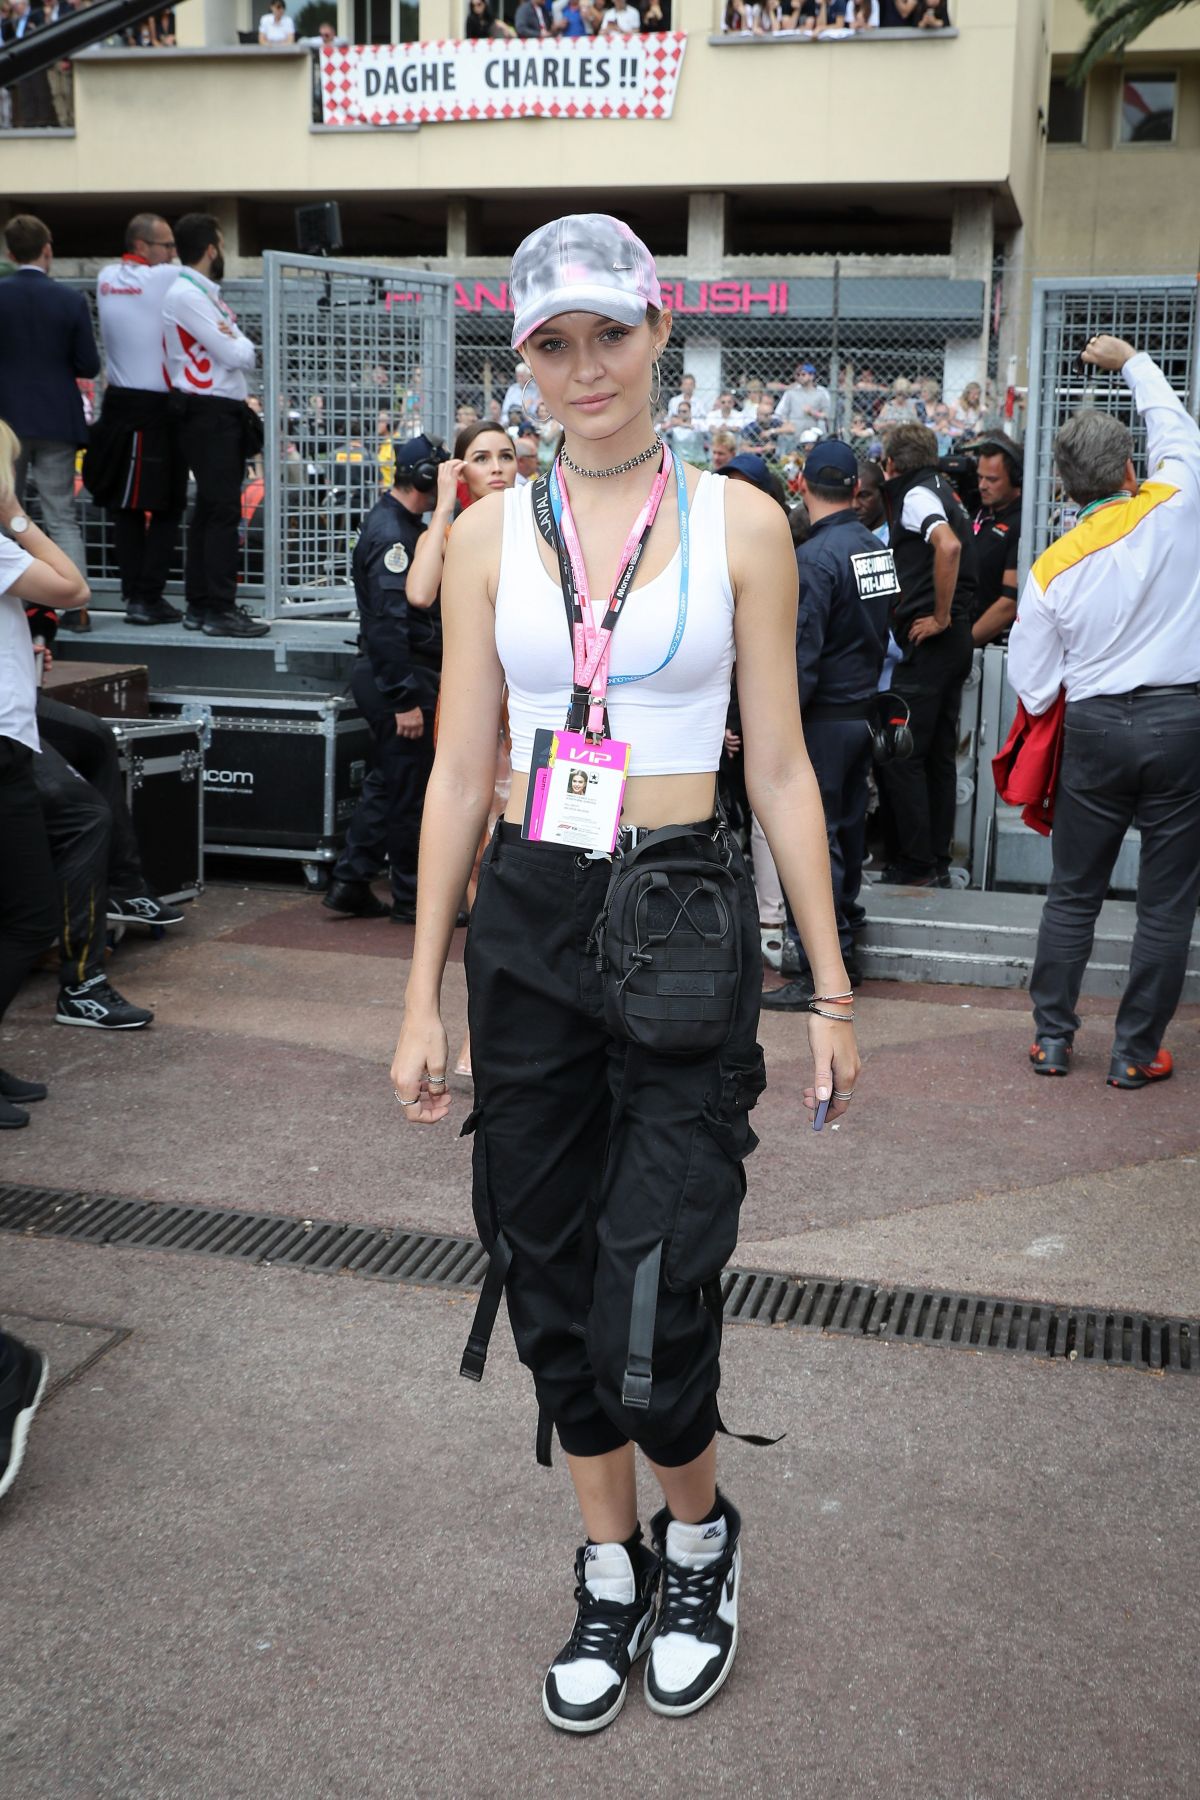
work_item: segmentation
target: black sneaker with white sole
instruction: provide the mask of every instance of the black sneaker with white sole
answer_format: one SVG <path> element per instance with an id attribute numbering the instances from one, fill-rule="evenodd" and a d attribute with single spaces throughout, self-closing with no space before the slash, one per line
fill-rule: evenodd
<path id="1" fill-rule="evenodd" d="M 638 1542 L 632 1560 L 624 1544 L 587 1544 L 577 1551 L 575 1563 L 577 1614 L 573 1632 L 547 1672 L 543 1689 L 543 1710 L 551 1725 L 574 1734 L 599 1731 L 617 1717 L 625 1702 L 630 1666 L 645 1650 L 654 1631 L 660 1559 Z"/>
<path id="2" fill-rule="evenodd" d="M 59 992 L 55 1022 L 64 1025 L 89 1027 L 110 1030 L 129 1030 L 144 1027 L 154 1019 L 153 1011 L 130 1003 L 100 974 L 77 987 L 62 987 Z"/>
<path id="3" fill-rule="evenodd" d="M 651 1520 L 652 1546 L 663 1562 L 664 1584 L 657 1629 L 645 1675 L 645 1697 L 652 1710 L 668 1716 L 683 1716 L 699 1710 L 717 1693 L 731 1671 L 737 1647 L 741 1517 L 725 1497 L 719 1496 L 725 1517 L 716 1524 L 689 1526 L 674 1520 L 665 1508 Z"/>
<path id="4" fill-rule="evenodd" d="M 168 926 L 183 922 L 184 912 L 148 893 L 140 895 L 128 897 L 109 896 L 106 915 L 108 923 L 139 924 L 154 926 Z"/>
<path id="5" fill-rule="evenodd" d="M 44 1394 L 49 1371 L 48 1360 L 40 1350 L 27 1346 L 13 1338 L 0 1335 L 0 1498 L 9 1491 L 21 1466 L 33 1417 Z"/>

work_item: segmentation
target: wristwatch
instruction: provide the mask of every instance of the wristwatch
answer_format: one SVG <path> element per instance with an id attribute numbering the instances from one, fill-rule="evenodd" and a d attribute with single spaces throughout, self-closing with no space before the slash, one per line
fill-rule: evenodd
<path id="1" fill-rule="evenodd" d="M 16 514 L 8 521 L 7 530 L 17 536 L 24 534 L 29 528 L 30 522 L 28 518 L 21 514 Z"/>

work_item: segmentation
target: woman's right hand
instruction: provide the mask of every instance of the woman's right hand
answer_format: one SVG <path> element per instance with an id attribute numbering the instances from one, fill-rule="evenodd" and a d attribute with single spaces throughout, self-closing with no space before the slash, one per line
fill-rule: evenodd
<path id="1" fill-rule="evenodd" d="M 400 1107 L 407 1122 L 422 1124 L 438 1123 L 450 1109 L 450 1095 L 446 1082 L 448 1055 L 448 1039 L 439 1014 L 421 1016 L 406 1014 L 391 1067 L 390 1078 L 398 1102 L 418 1100 L 420 1104 Z"/>
<path id="2" fill-rule="evenodd" d="M 435 510 L 439 512 L 453 512 L 457 502 L 457 490 L 465 465 L 461 459 L 453 458 L 439 465 L 437 480 L 437 494 Z"/>

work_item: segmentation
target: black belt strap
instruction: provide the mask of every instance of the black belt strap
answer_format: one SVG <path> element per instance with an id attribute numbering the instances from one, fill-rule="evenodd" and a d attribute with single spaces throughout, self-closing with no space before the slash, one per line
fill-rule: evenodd
<path id="1" fill-rule="evenodd" d="M 512 1251 L 502 1231 L 497 1234 L 466 1347 L 460 1365 L 460 1375 L 477 1382 L 482 1380 L 488 1347 L 505 1281 L 511 1265 Z"/>
<path id="2" fill-rule="evenodd" d="M 535 1451 L 537 1463 L 544 1467 L 552 1467 L 551 1447 L 552 1443 L 553 1420 L 548 1412 L 543 1408 L 539 1409 Z"/>
<path id="3" fill-rule="evenodd" d="M 627 1360 L 622 1389 L 622 1403 L 625 1407 L 644 1409 L 649 1407 L 652 1388 L 652 1359 L 663 1243 L 660 1239 L 638 1264 L 633 1287 Z"/>
<path id="4" fill-rule="evenodd" d="M 719 1344 L 723 1333 L 724 1305 L 719 1274 L 703 1286 L 702 1292 L 704 1301 L 716 1326 Z M 717 1430 L 723 1435 L 757 1447 L 770 1447 L 781 1441 L 788 1434 L 782 1433 L 774 1437 L 758 1434 L 733 1432 L 724 1424 L 719 1406 L 714 1400 Z"/>

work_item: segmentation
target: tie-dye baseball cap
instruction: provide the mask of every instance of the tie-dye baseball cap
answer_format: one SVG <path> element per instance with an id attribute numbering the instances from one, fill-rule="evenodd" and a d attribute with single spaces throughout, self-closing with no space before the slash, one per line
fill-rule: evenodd
<path id="1" fill-rule="evenodd" d="M 509 290 L 515 316 L 511 343 L 516 350 L 535 329 L 560 313 L 575 311 L 593 312 L 631 326 L 643 321 L 648 307 L 663 304 L 653 257 L 635 233 L 622 221 L 605 214 L 569 215 L 551 222 L 526 237 L 515 253 L 511 268 Z"/>

